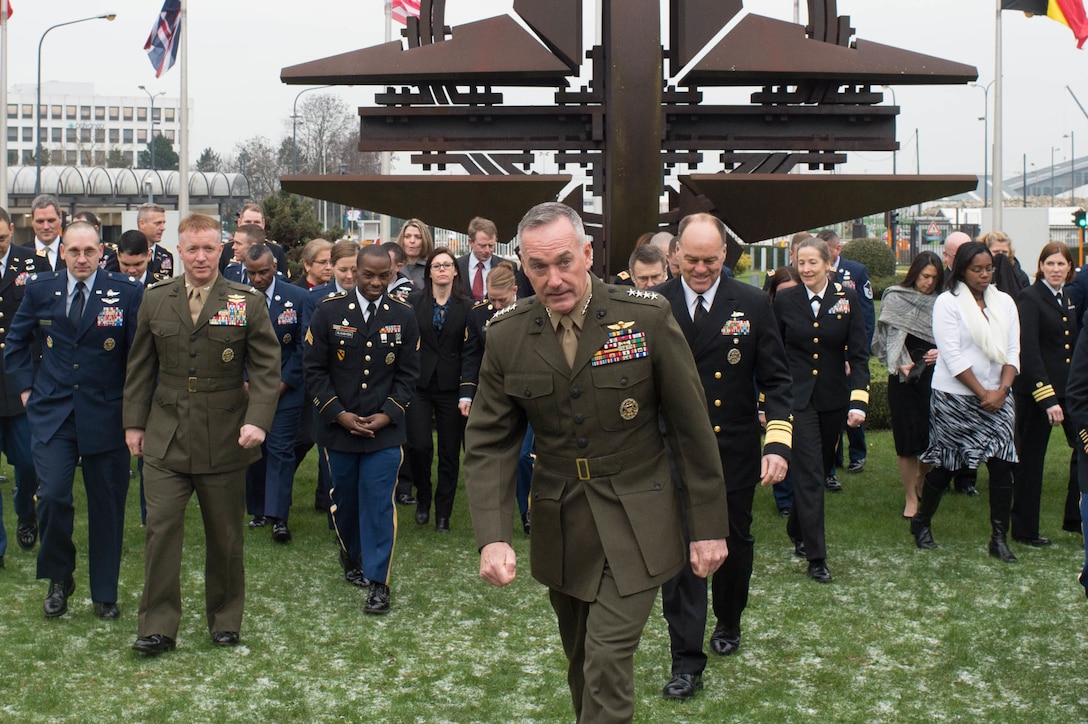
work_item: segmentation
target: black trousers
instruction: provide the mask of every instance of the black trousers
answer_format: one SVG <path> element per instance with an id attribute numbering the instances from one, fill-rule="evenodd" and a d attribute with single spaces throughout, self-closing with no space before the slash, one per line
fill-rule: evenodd
<path id="1" fill-rule="evenodd" d="M 728 492 L 727 501 L 729 509 L 729 535 L 727 539 L 729 554 L 724 564 L 712 577 L 713 610 L 719 624 L 730 634 L 739 636 L 742 614 L 747 604 L 754 557 L 754 538 L 751 534 L 752 510 L 755 486 Z M 668 625 L 672 658 L 671 674 L 702 674 L 707 660 L 703 647 L 707 618 L 707 579 L 696 576 L 687 564 L 681 572 L 662 587 L 663 612 Z"/>
<path id="2" fill-rule="evenodd" d="M 429 386 L 418 388 L 407 410 L 406 419 L 409 459 L 413 481 L 417 490 L 417 507 L 421 510 L 429 510 L 432 500 L 431 470 L 435 447 L 432 436 L 432 421 L 437 434 L 438 470 L 437 487 L 434 491 L 435 518 L 450 518 L 454 502 L 460 465 L 460 452 L 464 433 L 465 421 L 458 408 L 458 390 L 440 390 Z"/>
<path id="3" fill-rule="evenodd" d="M 1017 394 L 1015 399 L 1016 409 L 1016 448 L 1021 461 L 1014 467 L 1014 499 L 1011 518 L 1011 532 L 1014 537 L 1032 539 L 1039 536 L 1040 505 L 1043 481 L 1044 462 L 1052 430 L 1045 411 L 1037 405 L 1031 395 Z M 1067 415 L 1062 425 L 1068 445 L 1072 448 L 1070 459 L 1063 523 L 1075 524 L 1080 520 L 1079 505 L 1078 464 L 1075 452 L 1077 441 L 1077 431 L 1073 422 Z M 1057 400 L 1059 404 L 1065 409 L 1064 400 Z"/>
<path id="4" fill-rule="evenodd" d="M 824 530 L 824 487 L 825 477 L 833 462 L 836 445 L 847 414 L 846 408 L 824 411 L 818 411 L 811 405 L 801 410 L 794 410 L 791 474 L 794 488 L 794 504 L 787 522 L 787 533 L 791 539 L 804 541 L 808 561 L 826 560 L 826 544 Z"/>

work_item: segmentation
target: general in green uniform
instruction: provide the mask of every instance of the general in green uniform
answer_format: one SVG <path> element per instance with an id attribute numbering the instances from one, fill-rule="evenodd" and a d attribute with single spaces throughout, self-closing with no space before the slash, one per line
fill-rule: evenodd
<path id="1" fill-rule="evenodd" d="M 689 557 L 694 571 L 705 578 L 726 559 L 727 507 L 722 468 L 694 361 L 667 304 L 658 295 L 629 287 L 607 286 L 589 273 L 593 252 L 577 213 L 554 202 L 531 209 L 518 227 L 524 267 L 538 296 L 516 302 L 492 319 L 466 436 L 465 476 L 477 545 L 481 551 L 481 576 L 493 585 L 505 585 L 514 579 L 517 561 L 510 546 L 517 460 L 527 421 L 536 433 L 537 459 L 532 482 L 532 576 L 548 587 L 568 660 L 568 680 L 579 722 L 629 721 L 633 714 L 633 656 L 660 585 L 679 572 Z M 663 419 L 685 487 L 679 492 L 672 481 L 658 418 Z M 691 544 L 685 547 L 679 495 L 685 498 Z"/>
<path id="2" fill-rule="evenodd" d="M 227 281 L 218 272 L 220 224 L 210 217 L 194 214 L 180 223 L 178 252 L 185 269 L 184 276 L 148 287 L 141 310 L 125 383 L 123 420 L 130 453 L 144 457 L 146 503 L 145 584 L 139 612 L 139 637 L 132 648 L 152 656 L 174 648 L 181 612 L 180 572 L 185 508 L 194 491 L 199 499 L 206 537 L 206 608 L 208 628 L 216 645 L 237 645 L 244 599 L 243 538 L 245 468 L 260 457 L 260 446 L 274 418 L 280 383 L 280 348 L 262 295 L 249 286 Z"/>

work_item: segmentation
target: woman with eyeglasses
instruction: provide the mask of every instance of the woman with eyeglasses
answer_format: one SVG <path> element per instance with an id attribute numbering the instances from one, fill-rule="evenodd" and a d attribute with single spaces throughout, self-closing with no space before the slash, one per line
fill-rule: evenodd
<path id="1" fill-rule="evenodd" d="M 305 289 L 311 289 L 328 283 L 332 277 L 331 251 L 333 244 L 324 238 L 316 238 L 309 241 L 304 247 L 300 256 L 304 273 L 293 283 Z"/>
<path id="2" fill-rule="evenodd" d="M 465 294 L 459 281 L 455 257 L 449 249 L 440 246 L 426 260 L 424 289 L 410 294 L 408 301 L 415 309 L 420 331 L 420 372 L 416 393 L 406 413 L 409 465 L 417 493 L 416 523 L 423 526 L 429 522 L 432 497 L 431 471 L 434 452 L 432 429 L 437 430 L 438 464 L 437 486 L 434 491 L 435 531 L 448 533 L 458 479 L 464 420 L 459 408 L 459 391 L 466 331 L 472 300 Z"/>
<path id="3" fill-rule="evenodd" d="M 1020 321 L 1015 301 L 992 284 L 994 269 L 992 253 L 980 242 L 966 242 L 957 250 L 946 289 L 933 304 L 933 336 L 939 352 L 933 374 L 929 446 L 920 460 L 935 467 L 926 475 L 918 511 L 909 526 L 919 548 L 935 548 L 930 522 L 956 470 L 975 469 L 985 462 L 989 471 L 991 536 L 988 554 L 1009 563 L 1017 560 L 1007 543 L 1013 489 L 1012 468 L 1018 460 L 1014 442 L 1014 404 L 1011 387 L 1020 367 Z"/>

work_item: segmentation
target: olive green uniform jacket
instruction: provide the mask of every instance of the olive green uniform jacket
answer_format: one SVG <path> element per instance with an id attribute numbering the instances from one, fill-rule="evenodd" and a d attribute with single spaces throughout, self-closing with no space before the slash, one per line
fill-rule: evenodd
<path id="1" fill-rule="evenodd" d="M 685 498 L 691 540 L 722 539 L 728 534 L 726 491 L 716 440 L 708 418 L 703 391 L 689 347 L 662 296 L 624 286 L 607 286 L 595 277 L 573 368 L 568 366 L 545 307 L 534 297 L 518 301 L 492 318 L 466 435 L 465 476 L 477 546 L 511 540 L 516 466 L 527 421 L 536 434 L 537 458 L 532 481 L 531 573 L 539 582 L 579 600 L 595 601 L 606 563 L 622 596 L 656 587 L 679 572 L 689 558 L 681 521 L 680 496 Z M 684 485 L 678 492 L 672 480 L 658 417 L 664 422 Z"/>

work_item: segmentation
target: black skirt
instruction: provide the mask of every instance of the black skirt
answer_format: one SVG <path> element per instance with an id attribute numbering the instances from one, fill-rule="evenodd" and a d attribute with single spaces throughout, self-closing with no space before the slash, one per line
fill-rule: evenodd
<path id="1" fill-rule="evenodd" d="M 897 455 L 901 457 L 920 456 L 929 445 L 931 384 L 934 371 L 934 365 L 926 365 L 923 373 L 919 378 L 906 382 L 900 382 L 898 374 L 888 375 L 888 395 L 893 435 Z M 934 348 L 933 344 L 909 334 L 906 339 L 906 348 L 913 358 L 920 361 L 922 357 L 928 350 Z"/>

